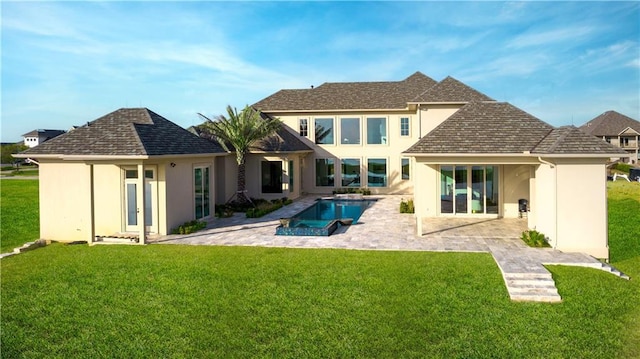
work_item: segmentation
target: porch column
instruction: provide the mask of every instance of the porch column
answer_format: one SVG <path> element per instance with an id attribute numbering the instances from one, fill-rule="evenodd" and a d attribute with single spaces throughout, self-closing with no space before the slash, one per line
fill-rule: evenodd
<path id="1" fill-rule="evenodd" d="M 137 220 L 139 232 L 139 239 L 138 244 L 143 245 L 145 244 L 146 227 L 145 218 L 145 182 L 144 163 L 140 163 L 137 167 L 138 174 L 137 179 L 137 186 L 136 200 L 138 205 L 137 208 Z"/>

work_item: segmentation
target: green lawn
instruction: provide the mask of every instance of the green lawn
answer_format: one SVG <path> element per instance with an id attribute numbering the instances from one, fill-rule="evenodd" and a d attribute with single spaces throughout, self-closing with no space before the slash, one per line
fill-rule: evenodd
<path id="1" fill-rule="evenodd" d="M 637 222 L 640 187 L 627 187 L 620 182 L 610 185 L 610 241 L 613 264 L 634 277 L 630 282 L 593 269 L 556 266 L 550 267 L 564 302 L 556 304 L 510 302 L 499 270 L 489 254 L 289 249 L 191 246 L 117 246 L 53 245 L 1 260 L 1 322 L 2 357 L 291 357 L 330 357 L 551 358 L 640 358 L 640 247 Z"/>
<path id="2" fill-rule="evenodd" d="M 0 253 L 9 252 L 27 242 L 35 240 L 39 238 L 38 180 L 11 180 L 0 180 Z"/>

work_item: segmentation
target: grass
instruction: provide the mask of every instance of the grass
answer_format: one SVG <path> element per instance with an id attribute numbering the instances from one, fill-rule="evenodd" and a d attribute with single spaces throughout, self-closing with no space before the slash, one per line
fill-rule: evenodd
<path id="1" fill-rule="evenodd" d="M 609 184 L 609 197 L 611 258 L 614 265 L 634 277 L 630 282 L 593 269 L 558 266 L 549 266 L 564 301 L 559 304 L 519 303 L 510 301 L 499 270 L 489 254 L 327 250 L 157 245 L 143 246 L 94 246 L 57 244 L 1 260 L 2 357 L 351 357 L 516 358 L 533 357 L 558 358 L 640 358 L 640 247 L 637 222 L 640 188 L 618 182 Z"/>
<path id="2" fill-rule="evenodd" d="M 35 177 L 39 176 L 39 170 L 37 169 L 19 169 L 21 170 L 10 172 L 12 173 L 3 173 L 3 176 L 11 177 L 18 176 L 24 176 Z"/>
<path id="3" fill-rule="evenodd" d="M 38 186 L 39 181 L 35 180 L 24 180 L 12 179 L 10 180 L 0 180 L 0 253 L 9 252 L 25 243 L 39 238 L 39 229 Z"/>

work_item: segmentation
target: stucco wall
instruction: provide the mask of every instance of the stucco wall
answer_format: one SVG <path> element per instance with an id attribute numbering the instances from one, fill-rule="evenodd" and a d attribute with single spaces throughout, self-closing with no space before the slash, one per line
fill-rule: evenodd
<path id="1" fill-rule="evenodd" d="M 557 167 L 558 201 L 557 237 L 556 244 L 557 248 L 564 251 L 583 251 L 599 258 L 608 258 L 607 222 L 606 183 L 606 175 L 604 163 L 558 163 Z"/>
<path id="2" fill-rule="evenodd" d="M 166 173 L 166 230 L 168 231 L 188 221 L 195 219 L 194 174 L 194 168 L 209 166 L 210 210 L 211 215 L 214 216 L 214 206 L 216 202 L 215 178 L 214 174 L 216 170 L 213 158 L 191 159 L 186 159 L 174 160 L 175 166 L 165 167 Z"/>
<path id="3" fill-rule="evenodd" d="M 555 242 L 557 237 L 556 230 L 556 215 L 557 211 L 556 200 L 556 168 L 551 168 L 549 165 L 541 164 L 535 167 L 535 196 L 532 201 L 532 205 L 534 209 L 530 214 L 534 220 L 529 222 L 530 227 L 535 229 L 549 237 L 552 246 L 555 246 Z"/>
<path id="4" fill-rule="evenodd" d="M 361 166 L 362 188 L 367 186 L 366 180 L 368 159 L 385 159 L 387 164 L 387 187 L 370 187 L 371 193 L 390 194 L 411 194 L 413 190 L 413 182 L 409 180 L 403 180 L 401 174 L 402 152 L 419 140 L 419 128 L 417 112 L 399 111 L 398 112 L 378 113 L 373 112 L 343 113 L 338 112 L 322 114 L 271 114 L 282 120 L 292 133 L 299 134 L 299 120 L 303 118 L 308 120 L 309 130 L 307 136 L 298 137 L 314 149 L 314 153 L 304 157 L 303 164 L 302 192 L 309 193 L 330 193 L 335 189 L 340 187 L 340 159 L 359 159 Z M 316 186 L 315 169 L 315 160 L 330 158 L 335 159 L 335 185 L 330 187 Z M 315 118 L 332 118 L 334 126 L 334 144 L 315 145 L 314 124 Z M 367 118 L 386 118 L 386 144 L 367 144 Z M 360 122 L 360 144 L 341 144 L 341 118 L 358 118 Z M 409 118 L 410 127 L 408 136 L 400 136 L 400 122 L 403 117 Z"/>
<path id="5" fill-rule="evenodd" d="M 504 165 L 502 168 L 502 174 L 501 178 L 502 182 L 502 195 L 503 209 L 502 216 L 506 218 L 517 218 L 519 215 L 519 199 L 526 199 L 531 203 L 531 199 L 529 189 L 531 174 L 531 165 Z"/>
<path id="6" fill-rule="evenodd" d="M 83 163 L 48 163 L 41 160 L 39 168 L 40 233 L 40 238 L 45 239 L 65 242 L 78 241 L 91 241 L 90 173 L 90 166 Z"/>
<path id="7" fill-rule="evenodd" d="M 111 235 L 119 232 L 123 230 L 123 216 L 122 212 L 123 206 L 123 183 L 119 179 L 123 177 L 122 171 L 121 167 L 111 164 L 94 164 L 94 173 L 95 235 Z"/>

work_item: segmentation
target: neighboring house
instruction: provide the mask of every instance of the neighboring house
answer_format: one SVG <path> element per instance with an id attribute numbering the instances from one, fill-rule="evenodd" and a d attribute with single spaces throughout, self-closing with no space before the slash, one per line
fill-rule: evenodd
<path id="1" fill-rule="evenodd" d="M 97 236 L 110 236 L 120 233 L 132 233 L 143 239 L 148 234 L 166 235 L 173 228 L 185 222 L 213 215 L 216 194 L 214 178 L 216 157 L 228 155 L 216 144 L 193 134 L 148 109 L 136 108 L 115 111 L 15 156 L 19 158 L 34 158 L 39 162 L 40 238 L 65 242 L 74 241 L 94 241 Z"/>
<path id="2" fill-rule="evenodd" d="M 29 147 L 32 148 L 39 145 L 46 141 L 56 137 L 65 133 L 65 131 L 61 130 L 37 129 L 22 135 L 24 138 L 24 144 Z"/>
<path id="3" fill-rule="evenodd" d="M 608 111 L 583 124 L 580 129 L 586 133 L 600 138 L 614 145 L 623 149 L 631 155 L 629 159 L 622 158 L 623 161 L 634 164 L 638 163 L 639 158 L 640 138 L 640 122 L 629 117 L 621 114 L 615 111 Z"/>
<path id="4" fill-rule="evenodd" d="M 418 234 L 423 234 L 422 218 L 441 216 L 461 216 L 479 218 L 515 218 L 521 215 L 521 200 L 526 200 L 528 227 L 537 229 L 549 237 L 552 246 L 561 250 L 586 252 L 600 258 L 608 258 L 605 163 L 609 157 L 626 157 L 623 150 L 583 133 L 574 127 L 556 128 L 509 104 L 496 101 L 451 77 L 438 82 L 418 72 L 403 80 L 394 82 L 326 83 L 311 89 L 282 90 L 254 104 L 255 108 L 270 116 L 278 117 L 312 149 L 313 153 L 302 158 L 302 191 L 309 193 L 328 193 L 340 187 L 366 187 L 376 194 L 414 194 Z"/>

